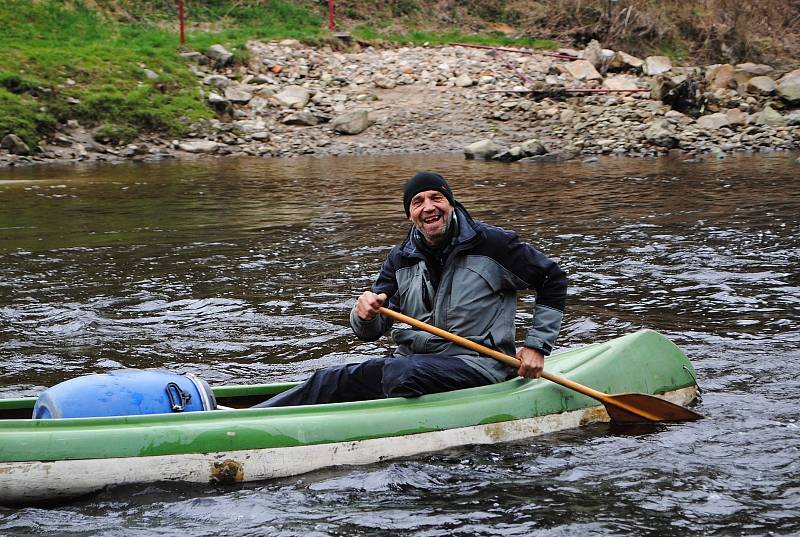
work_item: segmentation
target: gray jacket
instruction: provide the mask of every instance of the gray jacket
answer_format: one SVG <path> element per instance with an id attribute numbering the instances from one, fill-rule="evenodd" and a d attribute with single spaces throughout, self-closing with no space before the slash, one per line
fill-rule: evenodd
<path id="1" fill-rule="evenodd" d="M 565 274 L 556 263 L 528 244 L 521 242 L 515 233 L 472 220 L 464 207 L 456 201 L 457 232 L 441 258 L 442 266 L 430 266 L 438 261 L 428 259 L 414 236 L 417 232 L 413 227 L 405 241 L 391 250 L 371 290 L 376 293 L 386 293 L 389 298 L 387 307 L 513 356 L 515 352 L 515 321 L 517 290 L 534 289 L 537 295 L 533 323 L 526 336 L 523 344 L 549 355 L 559 332 L 565 304 L 567 284 Z M 426 354 L 441 354 L 459 356 L 496 383 L 514 376 L 514 369 L 492 358 L 482 356 L 428 333 L 405 326 L 393 329 L 392 335 L 397 346 L 395 355 Z M 375 341 L 391 328 L 392 320 L 380 315 L 369 321 L 364 321 L 351 312 L 350 321 L 355 334 L 362 340 Z"/>

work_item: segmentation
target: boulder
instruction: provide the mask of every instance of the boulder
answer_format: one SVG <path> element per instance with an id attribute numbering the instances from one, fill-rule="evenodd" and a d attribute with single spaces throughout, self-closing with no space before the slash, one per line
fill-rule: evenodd
<path id="1" fill-rule="evenodd" d="M 597 40 L 592 39 L 581 54 L 581 58 L 589 62 L 597 69 L 601 69 L 603 66 L 603 57 L 604 59 L 602 48 Z"/>
<path id="2" fill-rule="evenodd" d="M 668 72 L 672 69 L 672 63 L 669 57 L 663 56 L 650 56 L 645 59 L 645 61 L 643 69 L 645 74 L 652 76 Z"/>
<path id="3" fill-rule="evenodd" d="M 489 159 L 505 149 L 490 139 L 484 139 L 468 145 L 464 147 L 465 159 Z"/>
<path id="4" fill-rule="evenodd" d="M 258 118 L 253 120 L 240 120 L 234 122 L 234 128 L 238 131 L 245 134 L 251 134 L 267 130 L 267 126 L 263 119 Z"/>
<path id="5" fill-rule="evenodd" d="M 626 53 L 622 51 L 617 51 L 611 61 L 609 67 L 611 69 L 620 70 L 624 69 L 641 70 L 645 62 L 639 58 Z"/>
<path id="6" fill-rule="evenodd" d="M 600 80 L 602 77 L 593 64 L 586 60 L 576 60 L 566 64 L 565 68 L 569 74 L 578 80 Z"/>
<path id="7" fill-rule="evenodd" d="M 217 152 L 219 149 L 221 144 L 213 141 L 205 140 L 188 140 L 178 144 L 178 148 L 181 150 L 192 153 L 203 153 L 208 154 Z"/>
<path id="8" fill-rule="evenodd" d="M 233 55 L 232 53 L 226 50 L 223 46 L 219 44 L 212 45 L 207 51 L 206 56 L 208 57 L 219 65 L 226 65 L 232 61 Z"/>
<path id="9" fill-rule="evenodd" d="M 302 86 L 292 85 L 285 88 L 277 94 L 276 93 L 275 98 L 282 106 L 298 109 L 304 108 L 308 103 L 311 97 L 311 92 Z"/>
<path id="10" fill-rule="evenodd" d="M 800 126 L 800 109 L 789 114 L 785 117 L 787 126 Z"/>
<path id="11" fill-rule="evenodd" d="M 767 76 L 755 76 L 747 81 L 746 86 L 747 92 L 760 95 L 771 95 L 775 93 L 776 89 L 776 84 L 774 80 Z"/>
<path id="12" fill-rule="evenodd" d="M 378 88 L 383 89 L 392 89 L 396 87 L 396 82 L 392 79 L 386 76 L 381 75 L 377 75 L 372 78 L 373 85 Z"/>
<path id="13" fill-rule="evenodd" d="M 519 147 L 523 152 L 525 157 L 537 155 L 542 155 L 548 152 L 547 151 L 543 144 L 537 139 L 531 139 L 522 143 Z"/>
<path id="14" fill-rule="evenodd" d="M 306 111 L 299 111 L 289 115 L 282 120 L 282 123 L 287 125 L 310 126 L 316 126 L 319 122 L 317 117 L 311 113 Z"/>
<path id="15" fill-rule="evenodd" d="M 627 76 L 620 75 L 616 76 L 610 76 L 604 79 L 602 86 L 605 88 L 615 90 L 631 90 L 640 89 L 637 83 L 638 79 L 629 77 Z"/>
<path id="16" fill-rule="evenodd" d="M 754 123 L 758 125 L 763 125 L 777 127 L 785 126 L 787 121 L 785 117 L 781 115 L 778 111 L 774 110 L 771 106 L 767 105 L 763 110 L 754 116 Z"/>
<path id="17" fill-rule="evenodd" d="M 514 162 L 524 158 L 523 152 L 519 146 L 516 146 L 506 150 L 498 153 L 489 158 L 492 160 L 503 162 Z"/>
<path id="18" fill-rule="evenodd" d="M 705 115 L 697 119 L 696 123 L 699 128 L 706 130 L 716 130 L 722 127 L 730 125 L 730 119 L 727 114 L 719 112 L 716 113 Z"/>
<path id="19" fill-rule="evenodd" d="M 747 73 L 753 76 L 762 76 L 770 74 L 774 69 L 768 65 L 751 63 L 747 63 L 737 64 L 735 67 L 737 71 Z"/>
<path id="20" fill-rule="evenodd" d="M 470 76 L 466 74 L 462 74 L 455 79 L 454 84 L 458 87 L 469 87 L 474 86 L 475 82 Z"/>
<path id="21" fill-rule="evenodd" d="M 706 73 L 706 79 L 709 83 L 711 89 L 736 89 L 737 85 L 736 76 L 736 70 L 734 66 L 729 64 L 711 66 Z"/>
<path id="22" fill-rule="evenodd" d="M 0 142 L 0 147 L 7 149 L 9 153 L 22 156 L 26 156 L 30 154 L 30 148 L 20 137 L 12 133 L 11 133 L 4 136 Z"/>
<path id="23" fill-rule="evenodd" d="M 228 86 L 224 91 L 225 98 L 229 101 L 236 104 L 246 104 L 251 100 L 253 96 L 251 92 L 245 89 L 240 86 Z"/>
<path id="24" fill-rule="evenodd" d="M 204 77 L 203 82 L 205 84 L 214 86 L 220 89 L 223 89 L 227 87 L 231 84 L 231 80 L 227 77 L 222 75 L 215 75 L 217 74 Z"/>
<path id="25" fill-rule="evenodd" d="M 737 108 L 726 110 L 725 115 L 728 117 L 729 125 L 746 125 L 749 119 L 749 114 Z"/>
<path id="26" fill-rule="evenodd" d="M 214 92 L 210 92 L 207 99 L 209 103 L 216 106 L 221 105 L 228 105 L 228 100 L 224 97 Z"/>
<path id="27" fill-rule="evenodd" d="M 779 80 L 777 87 L 777 93 L 781 98 L 791 104 L 800 104 L 800 68 L 787 74 Z"/>
<path id="28" fill-rule="evenodd" d="M 356 110 L 339 115 L 331 121 L 331 126 L 336 133 L 343 134 L 354 135 L 362 132 L 370 126 L 370 122 L 367 110 Z"/>
<path id="29" fill-rule="evenodd" d="M 645 132 L 645 138 L 651 143 L 658 146 L 668 148 L 676 148 L 679 142 L 672 125 L 667 119 L 661 119 L 654 122 Z"/>

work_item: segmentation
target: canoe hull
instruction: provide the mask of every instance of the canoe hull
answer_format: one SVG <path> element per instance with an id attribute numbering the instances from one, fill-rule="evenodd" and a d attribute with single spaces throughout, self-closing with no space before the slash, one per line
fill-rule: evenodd
<path id="1" fill-rule="evenodd" d="M 602 405 L 578 410 L 524 419 L 400 436 L 292 447 L 160 456 L 0 463 L 0 486 L 2 503 L 23 504 L 79 496 L 99 491 L 112 484 L 116 486 L 170 481 L 226 485 L 292 476 L 332 466 L 363 465 L 461 446 L 517 441 L 597 422 L 609 422 L 608 414 Z M 691 386 L 660 395 L 664 399 L 684 407 L 697 397 L 697 386 Z"/>
<path id="2" fill-rule="evenodd" d="M 299 407 L 266 408 L 136 416 L 40 420 L 0 418 L 0 504 L 22 503 L 81 495 L 114 485 L 168 481 L 207 483 L 231 483 L 289 476 L 329 466 L 364 464 L 457 446 L 512 441 L 609 419 L 606 410 L 595 400 L 543 379 L 515 379 L 498 384 L 407 399 L 400 398 Z M 547 359 L 546 370 L 607 393 L 636 392 L 661 396 L 683 406 L 696 397 L 695 371 L 683 352 L 661 334 L 647 330 L 562 353 Z M 215 396 L 243 401 L 287 389 L 286 385 L 216 387 Z M 0 411 L 19 412 L 34 400 L 0 400 Z"/>

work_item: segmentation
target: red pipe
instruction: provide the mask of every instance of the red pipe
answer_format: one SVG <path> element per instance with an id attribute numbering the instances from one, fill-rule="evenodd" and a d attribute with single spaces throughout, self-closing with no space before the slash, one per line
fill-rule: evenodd
<path id="1" fill-rule="evenodd" d="M 329 31 L 335 31 L 334 8 L 334 0 L 328 0 L 328 13 Z"/>
<path id="2" fill-rule="evenodd" d="M 179 15 L 180 37 L 180 43 L 182 47 L 185 42 L 185 17 L 184 4 L 184 0 L 179 0 Z"/>

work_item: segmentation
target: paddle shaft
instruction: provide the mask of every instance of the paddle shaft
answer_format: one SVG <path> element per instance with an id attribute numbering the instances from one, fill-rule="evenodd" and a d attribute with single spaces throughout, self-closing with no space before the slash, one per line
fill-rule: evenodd
<path id="1" fill-rule="evenodd" d="M 444 330 L 387 308 L 381 306 L 380 313 L 397 321 L 403 322 L 410 325 L 443 338 L 466 348 L 494 358 L 500 361 L 518 368 L 522 364 L 518 359 Z M 615 400 L 607 394 L 543 370 L 541 377 L 558 384 L 600 401 L 606 405 L 610 405 L 635 414 L 652 421 L 660 421 L 659 417 L 646 411 Z"/>

